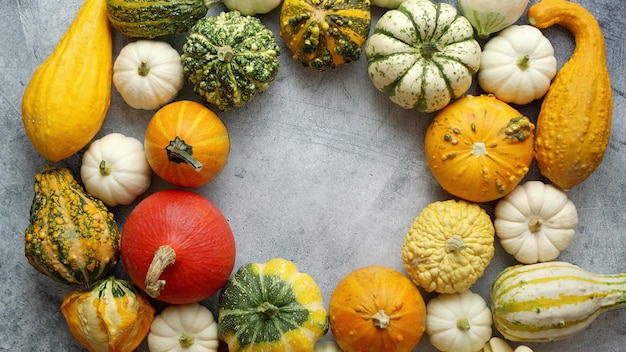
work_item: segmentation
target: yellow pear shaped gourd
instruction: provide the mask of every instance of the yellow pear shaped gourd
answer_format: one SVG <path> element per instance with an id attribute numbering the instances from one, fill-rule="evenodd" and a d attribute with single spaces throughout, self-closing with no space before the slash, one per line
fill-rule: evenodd
<path id="1" fill-rule="evenodd" d="M 106 10 L 106 0 L 85 0 L 69 27 L 51 54 L 35 71 L 24 93 L 22 101 L 22 119 L 26 133 L 36 150 L 49 161 L 55 162 L 71 156 L 88 144 L 101 128 L 110 104 L 112 69 L 112 38 Z"/>

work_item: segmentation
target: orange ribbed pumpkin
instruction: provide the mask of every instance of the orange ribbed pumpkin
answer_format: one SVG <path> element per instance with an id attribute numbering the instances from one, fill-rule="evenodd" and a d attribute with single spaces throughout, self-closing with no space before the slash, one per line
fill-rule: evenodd
<path id="1" fill-rule="evenodd" d="M 471 202 L 487 202 L 502 198 L 513 190 L 528 172 L 534 156 L 534 124 L 514 108 L 490 95 L 471 96 L 467 95 L 457 100 L 440 111 L 433 119 L 426 132 L 424 143 L 428 167 L 443 189 L 455 196 Z"/>
<path id="2" fill-rule="evenodd" d="M 183 100 L 167 104 L 156 112 L 149 123 L 146 132 L 144 146 L 147 160 L 155 173 L 164 180 L 177 186 L 193 188 L 201 186 L 210 182 L 222 171 L 227 161 L 230 148 L 230 142 L 228 132 L 225 126 L 218 116 L 210 109 L 204 105 L 193 101 Z"/>
<path id="3" fill-rule="evenodd" d="M 329 316 L 331 330 L 336 342 L 343 351 L 376 352 L 380 351 L 393 352 L 409 352 L 418 344 L 425 330 L 426 308 L 422 295 L 415 285 L 405 276 L 397 270 L 381 266 L 372 265 L 358 269 L 350 273 L 340 281 L 331 296 L 329 304 Z"/>

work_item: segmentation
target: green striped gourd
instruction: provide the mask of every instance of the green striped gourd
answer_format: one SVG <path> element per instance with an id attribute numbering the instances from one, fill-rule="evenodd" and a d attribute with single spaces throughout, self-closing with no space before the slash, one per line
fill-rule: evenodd
<path id="1" fill-rule="evenodd" d="M 107 12 L 111 26 L 121 33 L 129 37 L 136 38 L 152 38 L 180 33 L 188 31 L 193 25 L 198 20 L 206 15 L 209 7 L 214 3 L 208 0 L 107 0 Z"/>
<path id="2" fill-rule="evenodd" d="M 62 283 L 83 285 L 88 288 L 105 276 L 118 261 L 120 233 L 113 215 L 100 200 L 87 193 L 67 168 L 58 169 L 50 166 L 35 176 L 35 194 L 30 211 L 30 222 L 25 231 L 25 254 L 30 264 L 40 272 Z"/>
<path id="3" fill-rule="evenodd" d="M 601 313 L 611 310 L 626 307 L 626 274 L 602 275 L 589 272 L 571 263 L 557 261 L 526 265 L 518 265 L 509 267 L 502 271 L 494 281 L 491 291 L 491 306 L 494 324 L 498 331 L 507 339 L 512 341 L 539 342 L 559 340 L 578 334 L 589 326 Z"/>

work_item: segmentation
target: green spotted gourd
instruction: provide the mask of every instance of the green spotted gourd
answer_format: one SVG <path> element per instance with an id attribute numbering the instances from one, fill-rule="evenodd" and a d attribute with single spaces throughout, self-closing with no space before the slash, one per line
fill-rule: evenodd
<path id="1" fill-rule="evenodd" d="M 69 169 L 49 166 L 35 176 L 34 189 L 35 193 L 30 212 L 30 222 L 25 231 L 25 254 L 30 264 L 38 271 L 62 283 L 82 285 L 89 288 L 97 281 L 105 276 L 118 261 L 120 233 L 113 215 L 100 200 L 88 194 L 76 180 Z"/>

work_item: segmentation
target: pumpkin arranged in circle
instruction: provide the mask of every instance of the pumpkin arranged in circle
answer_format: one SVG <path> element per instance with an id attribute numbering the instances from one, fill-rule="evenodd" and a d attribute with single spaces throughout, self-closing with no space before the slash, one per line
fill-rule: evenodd
<path id="1" fill-rule="evenodd" d="M 228 279 L 234 266 L 236 250 L 234 237 L 228 222 L 217 207 L 208 199 L 194 192 L 183 190 L 170 189 L 156 192 L 142 200 L 129 214 L 122 231 L 122 238 L 120 242 L 122 262 L 132 281 L 150 296 L 160 301 L 172 304 L 185 304 L 199 302 L 218 292 Z"/>
<path id="2" fill-rule="evenodd" d="M 443 189 L 455 196 L 471 202 L 487 202 L 502 198 L 513 190 L 528 172 L 534 156 L 533 141 L 534 124 L 514 108 L 490 95 L 464 96 L 440 111 L 431 122 L 426 132 L 424 143 L 427 165 Z"/>
<path id="3" fill-rule="evenodd" d="M 304 351 L 313 352 L 315 343 L 328 332 L 328 316 L 323 304 L 321 290 L 312 277 L 299 271 L 294 262 L 281 258 L 275 258 L 263 263 L 249 263 L 241 266 L 232 278 L 224 286 L 219 297 L 218 327 L 220 339 L 227 343 L 230 352 L 243 351 Z"/>
<path id="4" fill-rule="evenodd" d="M 403 274 L 393 269 L 382 266 L 372 265 L 355 270 L 342 279 L 332 293 L 329 305 L 329 313 L 331 330 L 336 341 L 343 351 L 375 352 L 379 351 L 396 352 L 404 351 L 409 352 L 418 344 L 425 330 L 426 308 L 422 295 L 414 284 Z"/>
<path id="5" fill-rule="evenodd" d="M 166 104 L 156 112 L 148 124 L 145 137 L 144 146 L 147 160 L 155 173 L 164 180 L 177 186 L 195 188 L 211 182 L 222 170 L 226 164 L 230 149 L 230 142 L 228 132 L 224 124 L 214 112 L 203 104 L 186 100 Z"/>
<path id="6" fill-rule="evenodd" d="M 402 257 L 405 270 L 413 282 L 427 291 L 448 294 L 463 292 L 469 289 L 482 275 L 493 257 L 495 249 L 494 245 L 495 229 L 490 217 L 478 204 L 453 199 L 451 200 L 434 202 L 425 207 L 412 223 L 402 246 Z"/>

